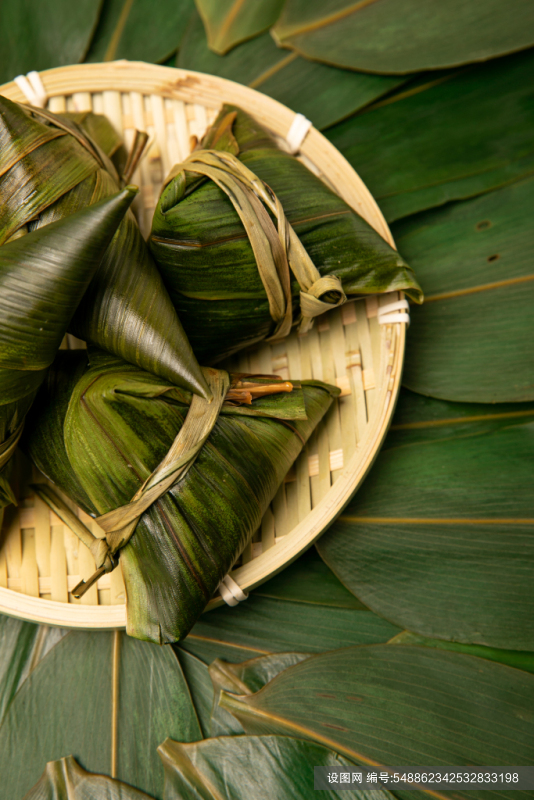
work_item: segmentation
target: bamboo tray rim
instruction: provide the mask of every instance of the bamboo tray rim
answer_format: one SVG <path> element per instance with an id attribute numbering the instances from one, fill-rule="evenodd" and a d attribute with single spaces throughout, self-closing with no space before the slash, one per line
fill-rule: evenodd
<path id="1" fill-rule="evenodd" d="M 88 64 L 60 67 L 41 72 L 40 76 L 49 97 L 111 91 L 147 95 L 157 94 L 164 98 L 203 105 L 207 108 L 218 109 L 224 101 L 241 105 L 272 131 L 285 138 L 296 116 L 289 108 L 259 92 L 226 79 L 193 71 L 136 62 L 121 60 L 104 64 Z M 349 501 L 371 467 L 390 424 L 400 385 L 405 346 L 406 323 L 400 322 L 391 324 L 396 330 L 394 351 L 384 372 L 387 377 L 379 388 L 377 416 L 368 425 L 369 432 L 357 446 L 350 459 L 343 467 L 343 472 L 309 514 L 273 547 L 229 574 L 244 591 L 252 589 L 285 568 L 318 539 L 331 524 Z M 0 613 L 45 624 L 86 629 L 111 629 L 124 628 L 126 624 L 126 605 L 85 605 L 65 603 L 32 596 L 0 587 Z M 332 171 L 335 188 L 345 201 L 366 219 L 388 243 L 394 246 L 392 235 L 376 202 L 359 176 L 337 149 L 317 129 L 311 127 L 299 151 L 317 166 L 327 162 Z M 0 94 L 18 102 L 28 102 L 18 86 L 12 82 L 0 87 Z M 207 610 L 223 604 L 222 598 L 218 596 L 209 601 Z M 383 364 L 386 353 L 382 345 L 380 358 Z"/>

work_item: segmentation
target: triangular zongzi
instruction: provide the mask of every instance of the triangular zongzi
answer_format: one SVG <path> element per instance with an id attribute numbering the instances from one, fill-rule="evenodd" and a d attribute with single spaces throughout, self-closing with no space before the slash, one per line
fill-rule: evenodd
<path id="1" fill-rule="evenodd" d="M 162 643 L 178 641 L 188 632 L 256 529 L 287 471 L 340 390 L 317 381 L 290 384 L 270 377 L 230 377 L 224 370 L 205 369 L 215 399 L 210 404 L 100 351 L 89 351 L 89 362 L 81 375 L 72 368 L 72 358 L 86 359 L 85 353 L 60 355 L 27 428 L 24 445 L 41 471 L 94 516 L 106 531 L 110 551 L 118 544 L 127 593 L 127 632 L 136 637 Z M 96 552 L 103 540 L 95 540 L 95 560 L 105 568 L 103 555 Z"/>
<path id="2" fill-rule="evenodd" d="M 350 297 L 402 289 L 418 303 L 423 297 L 414 275 L 401 256 L 380 237 L 369 224 L 294 156 L 280 149 L 271 135 L 243 110 L 225 105 L 202 142 L 202 149 L 193 152 L 184 162 L 173 169 L 157 205 L 149 243 L 179 316 L 201 363 L 211 363 L 269 335 L 286 335 L 294 317 L 312 318 Z"/>
<path id="3" fill-rule="evenodd" d="M 24 107 L 0 96 L 0 243 L 63 218 L 116 192 L 119 188 L 117 173 L 109 158 L 75 121 L 44 110 Z M 129 211 L 114 237 L 71 323 L 70 331 L 81 338 L 207 398 L 208 390 L 192 350 L 133 215 Z"/>
<path id="4" fill-rule="evenodd" d="M 20 437 L 25 416 L 33 401 L 59 346 L 71 319 L 110 242 L 136 194 L 135 187 L 127 187 L 123 191 L 103 200 L 91 207 L 0 247 L 0 507 L 13 499 L 9 491 L 7 465 Z"/>

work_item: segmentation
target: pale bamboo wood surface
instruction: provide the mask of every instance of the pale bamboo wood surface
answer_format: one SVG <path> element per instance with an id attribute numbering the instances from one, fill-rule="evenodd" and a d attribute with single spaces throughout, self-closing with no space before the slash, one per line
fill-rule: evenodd
<path id="1" fill-rule="evenodd" d="M 400 385 L 406 328 L 402 322 L 382 325 L 378 322 L 379 308 L 401 297 L 396 293 L 354 301 L 320 318 L 309 333 L 299 337 L 295 332 L 281 343 L 261 345 L 234 358 L 230 364 L 241 371 L 278 374 L 285 379 L 317 378 L 341 387 L 341 394 L 288 474 L 252 540 L 230 574 L 245 592 L 278 572 L 314 542 L 342 510 L 367 473 L 386 434 Z M 131 182 L 141 186 L 135 209 L 143 233 L 147 235 L 163 179 L 172 166 L 189 155 L 192 137 L 201 137 L 224 101 L 244 107 L 283 142 L 296 115 L 290 109 L 254 90 L 217 77 L 136 62 L 124 61 L 59 68 L 41 73 L 50 111 L 90 110 L 107 115 L 129 147 L 136 128 L 150 133 L 148 152 Z M 42 623 L 81 628 L 115 628 L 125 626 L 125 591 L 120 568 L 105 576 L 79 601 L 70 592 L 82 577 L 87 578 L 95 568 L 90 552 L 29 488 L 28 483 L 46 480 L 20 456 L 15 468 L 19 506 L 6 509 L 0 542 L 0 612 Z M 385 221 L 369 191 L 341 154 L 313 127 L 303 142 L 299 158 L 323 178 L 392 245 L 392 238 Z M 16 83 L 0 86 L 0 93 L 19 102 L 26 102 Z M 95 535 L 104 535 L 93 520 L 70 504 Z M 218 595 L 208 604 L 208 609 L 223 602 Z M 68 345 L 79 346 L 72 336 Z"/>

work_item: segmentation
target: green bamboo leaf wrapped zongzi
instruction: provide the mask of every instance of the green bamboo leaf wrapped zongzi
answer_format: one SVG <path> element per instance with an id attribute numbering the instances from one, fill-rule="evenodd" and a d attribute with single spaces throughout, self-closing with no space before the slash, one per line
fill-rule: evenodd
<path id="1" fill-rule="evenodd" d="M 0 244 L 65 217 L 118 191 L 118 176 L 112 163 L 101 147 L 87 135 L 89 120 L 56 116 L 48 111 L 21 106 L 0 96 Z M 133 215 L 129 211 L 114 237 L 68 329 L 77 336 L 207 398 L 208 390 L 197 362 Z M 101 124 L 93 120 L 101 144 L 113 154 L 113 147 Z"/>
<path id="2" fill-rule="evenodd" d="M 0 247 L 0 508 L 13 500 L 8 485 L 8 463 L 20 437 L 25 417 L 47 372 L 73 315 L 108 246 L 136 193 L 135 188 L 129 187 L 121 192 L 69 217 L 6 244 Z"/>
<path id="3" fill-rule="evenodd" d="M 294 321 L 298 317 L 302 332 L 309 328 L 314 317 L 345 301 L 348 297 L 403 289 L 415 302 L 421 302 L 422 294 L 413 273 L 403 259 L 354 211 L 322 181 L 293 156 L 279 148 L 271 135 L 244 111 L 226 105 L 202 142 L 203 147 L 173 169 L 158 203 L 149 242 L 166 285 L 195 352 L 201 363 L 211 363 L 267 336 L 284 337 Z"/>
<path id="4" fill-rule="evenodd" d="M 293 461 L 340 390 L 317 381 L 290 384 L 271 377 L 240 377 L 207 367 L 204 371 L 215 399 L 210 403 L 101 351 L 90 351 L 88 366 L 85 352 L 60 354 L 25 434 L 25 447 L 41 471 L 98 520 L 107 537 L 87 542 L 96 559 L 96 576 L 112 569 L 119 551 L 127 592 L 127 632 L 136 637 L 162 643 L 177 641 L 186 635 L 254 532 Z M 68 515 L 40 488 L 42 495 L 68 523 Z"/>

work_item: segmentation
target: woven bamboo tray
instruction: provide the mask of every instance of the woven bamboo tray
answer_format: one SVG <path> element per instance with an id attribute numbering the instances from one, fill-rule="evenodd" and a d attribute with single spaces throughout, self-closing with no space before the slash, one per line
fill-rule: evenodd
<path id="1" fill-rule="evenodd" d="M 232 365 L 240 371 L 278 374 L 285 379 L 317 378 L 339 386 L 342 393 L 287 476 L 262 521 L 262 525 L 234 567 L 231 577 L 245 593 L 278 572 L 311 545 L 337 516 L 367 474 L 385 436 L 399 390 L 405 342 L 406 315 L 398 307 L 403 295 L 393 293 L 352 302 L 318 319 L 313 329 L 303 337 L 293 334 L 277 345 L 264 344 L 233 358 Z M 291 110 L 260 93 L 227 80 L 198 73 L 133 62 L 119 61 L 54 69 L 41 73 L 50 111 L 89 110 L 106 114 L 130 146 L 136 129 L 148 131 L 151 145 L 132 181 L 142 188 L 135 208 L 143 234 L 147 234 L 164 175 L 190 153 L 192 136 L 200 138 L 217 114 L 222 102 L 231 102 L 247 110 L 284 142 L 296 116 Z M 87 578 L 95 569 L 92 555 L 28 487 L 28 483 L 46 480 L 19 455 L 15 471 L 19 506 L 6 509 L 0 542 L 0 612 L 45 624 L 82 628 L 118 628 L 126 626 L 125 591 L 120 568 L 102 578 L 78 601 L 70 593 L 82 577 Z M 392 245 L 391 233 L 370 192 L 339 152 L 316 130 L 311 127 L 300 148 L 299 157 L 328 183 Z M 0 87 L 0 93 L 18 102 L 28 102 L 15 82 Z M 97 536 L 99 528 L 83 511 L 76 511 Z M 223 602 L 219 594 L 210 601 L 208 609 Z M 70 336 L 66 346 L 80 346 Z"/>

